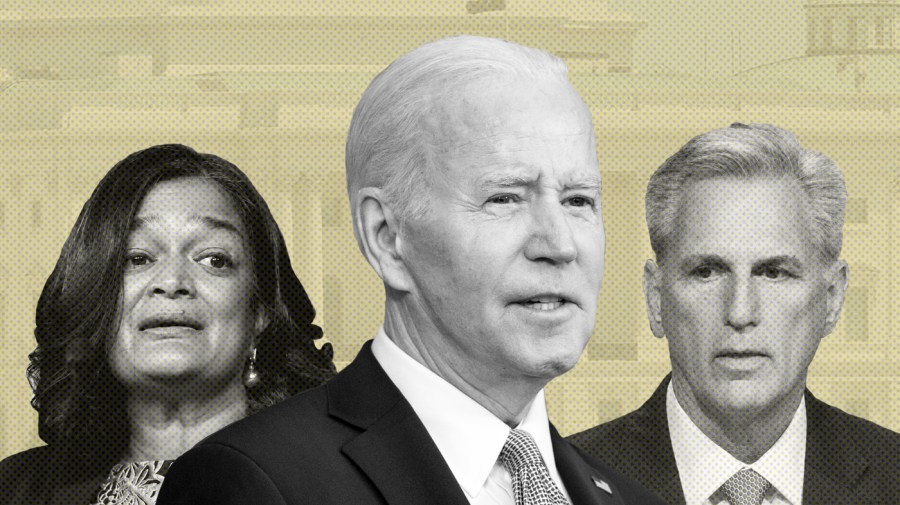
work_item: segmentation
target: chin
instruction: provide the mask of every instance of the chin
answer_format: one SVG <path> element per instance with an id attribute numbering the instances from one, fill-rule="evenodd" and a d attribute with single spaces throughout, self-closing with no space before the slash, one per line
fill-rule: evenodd
<path id="1" fill-rule="evenodd" d="M 176 380 L 184 381 L 199 374 L 199 367 L 188 360 L 176 358 L 154 359 L 148 360 L 128 370 L 119 370 L 116 375 L 120 382 L 126 385 L 145 385 L 160 381 L 164 382 Z"/>
<path id="2" fill-rule="evenodd" d="M 573 368 L 577 363 L 581 353 L 575 353 L 559 354 L 555 356 L 548 356 L 546 355 L 540 356 L 533 362 L 531 367 L 533 376 L 540 377 L 550 380 L 567 372 Z"/>
<path id="3" fill-rule="evenodd" d="M 739 412 L 745 415 L 755 415 L 770 410 L 777 399 L 771 390 L 768 384 L 756 382 L 752 382 L 744 384 L 730 384 L 729 390 L 722 395 L 716 403 L 721 406 L 719 410 L 734 412 Z"/>

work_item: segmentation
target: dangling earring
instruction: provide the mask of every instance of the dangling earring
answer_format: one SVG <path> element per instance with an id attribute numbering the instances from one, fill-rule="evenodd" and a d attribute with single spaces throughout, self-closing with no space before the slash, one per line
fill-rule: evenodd
<path id="1" fill-rule="evenodd" d="M 260 381 L 260 375 L 256 368 L 256 348 L 253 348 L 249 357 L 247 366 L 243 376 L 243 383 L 247 389 L 251 389 L 258 385 Z"/>

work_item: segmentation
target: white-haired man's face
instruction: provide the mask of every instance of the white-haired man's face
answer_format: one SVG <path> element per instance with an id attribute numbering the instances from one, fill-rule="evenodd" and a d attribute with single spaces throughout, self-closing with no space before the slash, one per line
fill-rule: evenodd
<path id="1" fill-rule="evenodd" d="M 573 367 L 584 348 L 593 328 L 604 260 L 604 235 L 600 205 L 600 179 L 590 115 L 576 91 L 568 83 L 554 81 L 468 84 L 440 103 L 423 131 L 431 140 L 436 167 L 419 197 L 427 199 L 429 213 L 406 223 L 400 239 L 406 267 L 413 282 L 409 316 L 430 356 L 480 388 L 524 377 L 546 381 Z"/>

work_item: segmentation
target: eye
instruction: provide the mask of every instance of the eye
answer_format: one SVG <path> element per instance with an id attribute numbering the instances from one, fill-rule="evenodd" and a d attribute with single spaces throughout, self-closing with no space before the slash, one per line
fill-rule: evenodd
<path id="1" fill-rule="evenodd" d="M 213 253 L 199 259 L 198 262 L 201 264 L 217 270 L 233 267 L 233 262 L 227 255 L 220 253 Z"/>
<path id="2" fill-rule="evenodd" d="M 711 279 L 715 277 L 721 272 L 722 272 L 722 268 L 715 265 L 704 264 L 696 267 L 692 269 L 689 273 L 690 277 L 697 279 L 703 280 L 707 280 Z"/>
<path id="3" fill-rule="evenodd" d="M 127 254 L 125 260 L 125 264 L 128 269 L 140 268 L 153 262 L 154 260 L 149 253 L 142 251 L 135 251 Z"/>
<path id="4" fill-rule="evenodd" d="M 584 196 L 578 196 L 574 196 L 565 200 L 569 205 L 577 207 L 594 207 L 594 199 Z"/>
<path id="5" fill-rule="evenodd" d="M 711 266 L 702 266 L 693 270 L 692 275 L 699 278 L 706 279 L 711 277 L 713 272 Z"/>
<path id="6" fill-rule="evenodd" d="M 502 204 L 500 205 L 515 203 L 520 200 L 518 196 L 513 194 L 501 194 L 495 195 L 487 199 L 487 203 Z"/>
<path id="7" fill-rule="evenodd" d="M 782 279 L 790 277 L 790 273 L 783 269 L 775 266 L 765 266 L 761 271 L 761 275 L 769 279 L 776 280 Z"/>

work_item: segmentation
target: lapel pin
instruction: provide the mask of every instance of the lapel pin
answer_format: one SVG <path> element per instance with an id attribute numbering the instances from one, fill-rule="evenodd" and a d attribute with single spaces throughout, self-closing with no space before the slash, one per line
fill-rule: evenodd
<path id="1" fill-rule="evenodd" d="M 612 490 L 608 483 L 596 477 L 592 476 L 592 480 L 595 486 L 605 491 L 611 495 L 613 494 Z"/>

